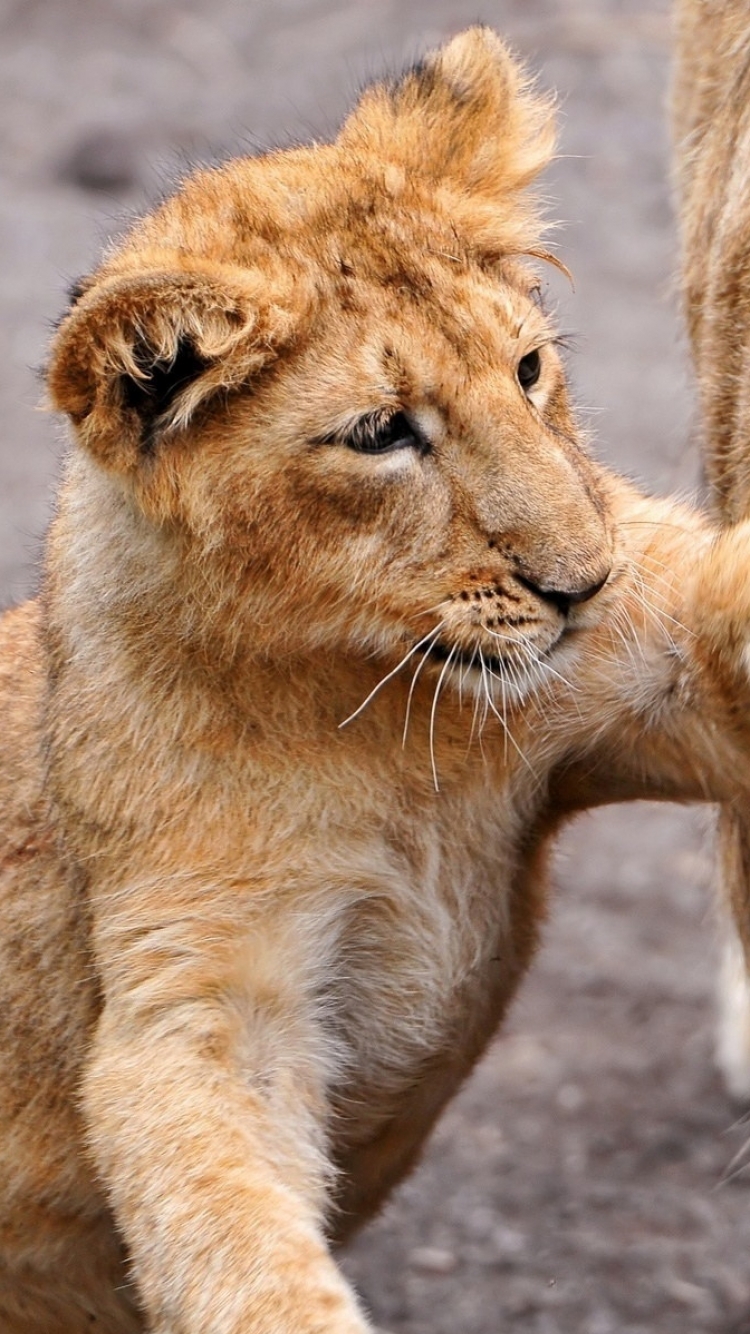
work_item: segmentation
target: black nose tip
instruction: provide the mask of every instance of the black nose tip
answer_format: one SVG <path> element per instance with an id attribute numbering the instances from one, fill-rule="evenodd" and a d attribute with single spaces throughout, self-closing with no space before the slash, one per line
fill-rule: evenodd
<path id="1" fill-rule="evenodd" d="M 568 616 L 571 606 L 581 604 L 590 600 L 601 590 L 609 578 L 610 570 L 607 570 L 603 577 L 593 584 L 577 589 L 558 589 L 545 584 L 538 584 L 526 577 L 521 575 L 517 576 L 520 582 L 537 596 L 555 606 L 563 616 Z"/>

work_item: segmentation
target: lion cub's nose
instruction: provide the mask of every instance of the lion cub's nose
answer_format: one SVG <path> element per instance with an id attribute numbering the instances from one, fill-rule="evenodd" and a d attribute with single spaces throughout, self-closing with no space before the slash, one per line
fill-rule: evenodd
<path id="1" fill-rule="evenodd" d="M 578 588 L 557 588 L 544 584 L 538 584 L 523 575 L 517 575 L 519 582 L 536 595 L 556 607 L 563 616 L 568 616 L 571 606 L 583 603 L 593 598 L 601 589 L 607 581 L 612 568 L 608 568 L 605 574 L 594 583 Z"/>

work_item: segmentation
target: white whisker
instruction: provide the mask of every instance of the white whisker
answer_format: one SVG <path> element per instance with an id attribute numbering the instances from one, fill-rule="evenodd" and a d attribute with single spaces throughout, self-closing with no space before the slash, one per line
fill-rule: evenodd
<path id="1" fill-rule="evenodd" d="M 471 658 L 466 662 L 463 657 L 460 658 L 459 677 L 459 698 L 462 703 L 462 693 L 464 682 L 468 674 L 472 671 L 477 653 L 477 647 L 472 650 Z M 474 711 L 474 717 L 476 714 L 476 695 L 474 695 L 475 706 Z"/>
<path id="2" fill-rule="evenodd" d="M 503 731 L 503 760 L 505 765 L 507 765 L 508 759 L 508 724 L 507 715 L 508 711 L 507 688 L 507 674 L 505 664 L 503 660 L 499 658 L 498 665 L 500 669 L 499 680 L 501 695 L 501 700 L 502 714 L 501 723 Z"/>
<path id="3" fill-rule="evenodd" d="M 379 692 L 401 669 L 418 650 L 429 641 L 437 636 L 444 625 L 443 621 L 414 645 L 391 671 L 379 681 L 354 712 L 338 724 L 339 728 L 345 727 L 359 715 Z"/>
<path id="4" fill-rule="evenodd" d="M 496 677 L 489 667 L 486 668 L 490 678 L 500 681 L 503 698 L 503 715 L 499 713 L 491 695 L 491 691 L 487 684 L 486 679 L 483 675 L 488 706 L 500 723 L 504 734 L 504 757 L 507 763 L 507 742 L 510 741 L 519 757 L 529 770 L 534 778 L 537 779 L 537 775 L 533 767 L 514 737 L 508 723 L 505 708 L 504 685 L 502 678 Z"/>
<path id="5" fill-rule="evenodd" d="M 541 654 L 530 644 L 520 639 L 503 635 L 485 628 L 487 634 L 501 642 L 511 644 L 523 650 L 530 659 L 533 665 L 543 674 L 548 674 L 556 678 L 568 689 L 572 692 L 577 692 L 578 688 L 572 682 L 551 666 L 547 658 L 543 658 Z"/>
<path id="6" fill-rule="evenodd" d="M 445 612 L 446 608 L 446 599 L 443 599 L 442 601 L 430 607 L 422 609 L 418 614 L 420 617 L 434 614 L 437 612 Z M 442 624 L 444 624 L 444 620 L 443 618 Z"/>
<path id="7" fill-rule="evenodd" d="M 410 718 L 412 700 L 418 678 L 424 667 L 428 659 L 428 652 L 427 650 L 417 665 L 413 674 L 408 694 L 405 714 L 404 727 L 402 738 L 402 749 L 405 748 Z"/>
<path id="8" fill-rule="evenodd" d="M 482 706 L 482 713 L 480 725 L 480 740 L 487 721 L 492 700 L 487 678 L 487 665 L 482 651 L 480 647 L 479 652 L 479 658 L 482 681 L 482 691 L 483 695 Z"/>
<path id="9" fill-rule="evenodd" d="M 438 701 L 444 678 L 451 665 L 454 654 L 458 651 L 455 645 L 451 650 L 444 664 L 439 676 L 434 693 L 430 716 L 429 735 L 429 741 L 432 772 L 435 791 L 439 792 L 439 787 L 434 750 L 434 727 Z"/>
<path id="10" fill-rule="evenodd" d="M 476 734 L 477 722 L 477 718 L 480 702 L 480 697 L 478 693 L 474 691 L 473 696 L 472 720 L 467 749 L 467 755 L 470 750 Z M 465 666 L 466 673 L 471 671 L 477 655 L 477 648 L 475 647 L 469 662 Z"/>

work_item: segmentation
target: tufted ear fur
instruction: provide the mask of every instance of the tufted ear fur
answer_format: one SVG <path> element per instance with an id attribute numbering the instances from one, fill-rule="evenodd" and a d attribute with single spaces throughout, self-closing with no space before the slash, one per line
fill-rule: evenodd
<path id="1" fill-rule="evenodd" d="M 488 27 L 475 27 L 465 31 L 413 67 L 396 83 L 376 85 L 367 91 L 341 131 L 339 143 L 357 153 L 400 165 L 406 174 L 501 208 L 507 219 L 509 201 L 520 194 L 550 161 L 556 143 L 552 98 L 534 93 L 528 76 L 496 34 Z M 527 233 L 532 210 L 519 210 L 519 233 Z"/>
<path id="2" fill-rule="evenodd" d="M 178 269 L 173 251 L 162 256 L 174 266 L 122 273 L 86 285 L 56 334 L 47 374 L 52 406 L 70 415 L 82 444 L 106 467 L 120 473 L 132 472 L 169 436 L 186 429 L 197 410 L 219 391 L 235 388 L 257 373 L 291 331 L 291 312 L 269 296 L 267 281 L 251 271 L 196 260 Z"/>

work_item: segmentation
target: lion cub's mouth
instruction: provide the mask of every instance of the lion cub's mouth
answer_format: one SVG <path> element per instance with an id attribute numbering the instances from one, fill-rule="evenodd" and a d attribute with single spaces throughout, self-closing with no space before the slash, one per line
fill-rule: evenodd
<path id="1" fill-rule="evenodd" d="M 451 645 L 439 640 L 420 646 L 418 651 L 423 658 L 460 671 L 462 675 L 471 671 L 486 678 L 487 673 L 506 680 L 510 670 L 518 681 L 518 673 L 527 670 L 540 669 L 566 632 L 565 627 L 554 643 L 544 649 L 535 647 L 532 651 L 523 639 L 509 640 L 510 653 L 506 654 L 493 653 L 478 644 L 470 648 L 462 648 L 458 645 Z"/>
<path id="2" fill-rule="evenodd" d="M 501 674 L 507 662 L 500 655 L 490 654 L 476 645 L 472 650 L 462 649 L 456 645 L 450 646 L 438 640 L 422 647 L 420 651 L 423 656 L 444 664 L 450 661 L 451 665 L 466 670 L 474 670 L 481 674 L 483 663 L 485 669 L 494 670 Z"/>
<path id="3" fill-rule="evenodd" d="M 561 642 L 575 635 L 575 628 L 564 626 L 553 640 L 545 645 L 530 642 L 522 637 L 508 639 L 508 652 L 496 653 L 479 643 L 465 647 L 436 638 L 418 646 L 418 652 L 424 663 L 430 661 L 440 668 L 440 681 L 450 676 L 460 685 L 470 682 L 484 693 L 496 694 L 496 687 L 504 699 L 522 699 L 545 682 L 550 676 L 560 678 L 550 662 Z"/>

